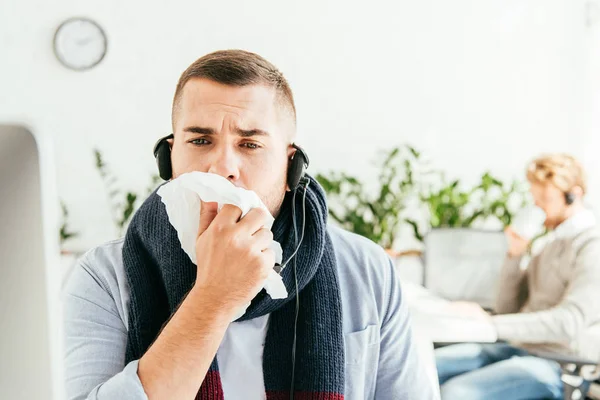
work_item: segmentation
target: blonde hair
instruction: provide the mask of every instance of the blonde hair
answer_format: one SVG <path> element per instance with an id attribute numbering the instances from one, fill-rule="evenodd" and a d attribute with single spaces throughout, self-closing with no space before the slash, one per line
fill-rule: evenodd
<path id="1" fill-rule="evenodd" d="M 544 155 L 532 161 L 527 168 L 527 178 L 529 182 L 543 184 L 541 185 L 550 184 L 567 193 L 577 186 L 581 187 L 584 195 L 587 191 L 586 176 L 581 164 L 573 157 L 567 154 L 560 153 L 558 154 L 552 154 Z"/>

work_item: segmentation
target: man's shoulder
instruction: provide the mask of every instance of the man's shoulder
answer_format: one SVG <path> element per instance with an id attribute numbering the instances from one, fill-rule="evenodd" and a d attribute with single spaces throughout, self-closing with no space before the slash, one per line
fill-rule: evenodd
<path id="1" fill-rule="evenodd" d="M 381 246 L 364 237 L 335 226 L 329 226 L 328 228 L 334 247 L 339 270 L 341 275 L 353 280 L 353 285 L 369 285 L 371 290 L 380 291 L 390 278 L 390 273 L 393 266 L 392 262 Z"/>
<path id="2" fill-rule="evenodd" d="M 83 257 L 101 257 L 105 256 L 110 257 L 114 256 L 114 254 L 118 254 L 120 256 L 123 246 L 125 240 L 124 236 L 104 243 L 92 248 L 85 253 Z"/>
<path id="3" fill-rule="evenodd" d="M 89 281 L 83 276 L 89 276 L 99 285 L 114 298 L 116 299 L 118 293 L 124 290 L 124 286 L 126 286 L 122 257 L 122 249 L 125 238 L 121 238 L 104 243 L 89 250 L 81 256 L 74 268 L 68 280 L 67 288 L 83 281 Z"/>
<path id="4" fill-rule="evenodd" d="M 383 262 L 387 262 L 388 257 L 382 247 L 367 238 L 336 226 L 328 225 L 328 231 L 334 244 L 336 252 L 356 259 Z"/>
<path id="5" fill-rule="evenodd" d="M 122 250 L 124 242 L 124 238 L 119 238 L 99 245 L 87 251 L 81 258 L 81 262 L 91 268 L 100 272 L 102 271 L 107 272 L 113 270 L 120 265 L 122 265 Z"/>
<path id="6" fill-rule="evenodd" d="M 335 226 L 328 226 L 328 231 L 332 240 L 339 268 L 344 272 L 356 272 L 364 276 L 364 274 L 383 276 L 390 264 L 390 258 L 379 245 L 364 237 Z M 124 237 L 104 243 L 89 250 L 81 257 L 79 265 L 86 269 L 89 273 L 103 281 L 115 282 L 123 273 L 123 264 L 122 253 Z"/>

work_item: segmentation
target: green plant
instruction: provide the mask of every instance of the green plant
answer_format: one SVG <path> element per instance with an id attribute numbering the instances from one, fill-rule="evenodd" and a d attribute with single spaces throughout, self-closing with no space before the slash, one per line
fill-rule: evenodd
<path id="1" fill-rule="evenodd" d="M 430 213 L 429 225 L 432 227 L 449 226 L 455 227 L 466 225 L 462 211 L 469 199 L 469 193 L 462 191 L 459 187 L 459 181 L 457 180 L 450 183 L 442 185 L 440 189 L 432 192 L 426 195 L 421 195 L 421 201 L 427 205 Z M 406 219 L 407 223 L 413 227 L 414 235 L 419 241 L 424 241 L 424 235 L 420 231 L 418 222 L 413 219 Z"/>
<path id="2" fill-rule="evenodd" d="M 414 194 L 424 164 L 421 159 L 421 154 L 413 147 L 406 145 L 393 149 L 385 154 L 382 162 L 378 163 L 379 170 L 378 179 L 378 188 L 371 190 L 357 178 L 341 172 L 332 172 L 327 176 L 319 173 L 316 178 L 326 192 L 329 200 L 329 212 L 331 217 L 344 228 L 366 237 L 388 249 L 393 246 L 400 225 L 404 220 L 402 213 L 406 207 L 407 199 Z"/>
<path id="3" fill-rule="evenodd" d="M 487 171 L 482 177 L 480 185 L 475 188 L 483 193 L 480 203 L 480 210 L 479 215 L 471 221 L 474 222 L 477 218 L 482 219 L 490 217 L 496 217 L 505 228 L 510 225 L 514 216 L 514 213 L 529 204 L 527 194 L 527 190 L 523 183 L 515 180 L 507 184 L 494 177 Z M 517 204 L 514 204 L 512 209 L 508 206 L 513 198 Z"/>
<path id="4" fill-rule="evenodd" d="M 138 194 L 133 191 L 121 191 L 117 185 L 118 179 L 111 171 L 104 160 L 102 153 L 98 149 L 94 149 L 95 165 L 104 183 L 108 196 L 109 205 L 111 209 L 111 217 L 117 229 L 118 235 L 122 236 L 130 220 L 137 208 L 137 204 Z M 151 182 L 147 190 L 146 196 L 155 189 L 160 181 L 160 177 L 156 174 L 151 177 Z"/>
<path id="5" fill-rule="evenodd" d="M 61 224 L 59 232 L 60 238 L 60 242 L 61 246 L 68 240 L 75 237 L 79 235 L 78 233 L 70 230 L 68 226 L 68 219 L 69 213 L 66 205 L 61 199 L 60 203 L 62 219 L 61 217 Z"/>
<path id="6" fill-rule="evenodd" d="M 510 225 L 514 211 L 509 207 L 509 203 L 514 200 L 518 203 L 515 209 L 519 209 L 527 204 L 524 187 L 517 181 L 506 184 L 486 171 L 482 176 L 478 184 L 469 189 L 463 189 L 458 179 L 447 184 L 444 175 L 440 174 L 442 182 L 440 188 L 434 190 L 430 188 L 420 196 L 421 200 L 427 207 L 429 214 L 429 222 L 426 229 L 446 227 L 455 228 L 465 228 L 472 227 L 477 221 L 484 221 L 489 218 L 495 218 L 504 226 Z M 415 238 L 420 241 L 424 241 L 424 235 L 417 221 L 412 218 L 405 221 L 412 226 Z"/>

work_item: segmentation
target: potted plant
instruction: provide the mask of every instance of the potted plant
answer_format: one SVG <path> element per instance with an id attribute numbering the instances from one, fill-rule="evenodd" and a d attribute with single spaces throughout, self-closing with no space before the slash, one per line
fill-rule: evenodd
<path id="1" fill-rule="evenodd" d="M 443 174 L 440 174 L 441 183 L 437 189 L 427 188 L 427 190 L 420 194 L 420 200 L 424 204 L 428 216 L 423 224 L 414 219 L 407 219 L 406 222 L 412 226 L 415 238 L 422 242 L 426 231 L 437 228 L 469 228 L 487 221 L 492 220 L 503 227 L 510 225 L 515 212 L 528 204 L 526 190 L 522 183 L 515 181 L 508 183 L 503 182 L 489 172 L 485 172 L 476 185 L 470 188 L 463 188 L 459 180 L 447 182 Z"/>
<path id="2" fill-rule="evenodd" d="M 60 244 L 61 250 L 62 255 L 70 253 L 64 249 L 64 244 L 69 240 L 79 235 L 78 232 L 72 231 L 71 230 L 68 225 L 68 219 L 69 215 L 67 207 L 65 203 L 61 199 L 60 203 L 61 211 L 61 223 L 59 231 Z"/>
<path id="3" fill-rule="evenodd" d="M 423 242 L 425 233 L 431 229 L 446 227 L 467 228 L 485 224 L 491 221 L 503 227 L 510 225 L 514 213 L 527 204 L 526 189 L 520 182 L 514 181 L 506 183 L 486 171 L 474 186 L 465 188 L 459 180 L 448 181 L 443 172 L 430 169 L 428 162 L 424 161 L 421 153 L 411 146 L 403 145 L 384 153 L 383 160 L 377 164 L 379 171 L 376 189 L 370 190 L 357 178 L 343 172 L 332 172 L 328 174 L 318 174 L 316 178 L 326 191 L 330 207 L 330 216 L 343 228 L 366 237 L 379 244 L 391 255 L 418 255 L 421 251 L 415 250 L 399 253 L 393 250 L 401 225 L 409 224 L 416 240 Z M 418 210 L 411 208 L 409 216 L 406 207 L 416 199 Z"/>
<path id="4" fill-rule="evenodd" d="M 392 256 L 399 255 L 393 249 L 401 225 L 405 223 L 404 212 L 410 199 L 414 197 L 418 191 L 422 176 L 430 173 L 426 170 L 427 164 L 421 158 L 421 154 L 413 147 L 405 145 L 393 149 L 385 153 L 382 161 L 377 163 L 378 171 L 377 187 L 371 190 L 359 179 L 343 172 L 332 172 L 328 174 L 317 174 L 316 178 L 327 194 L 329 202 L 329 212 L 331 217 L 342 227 L 350 231 L 366 237 L 379 244 Z"/>
<path id="5" fill-rule="evenodd" d="M 94 149 L 95 165 L 104 183 L 108 196 L 108 200 L 111 210 L 111 216 L 119 237 L 124 234 L 131 218 L 138 207 L 137 201 L 140 196 L 135 191 L 122 191 L 118 185 L 118 179 L 112 172 L 104 160 L 102 153 L 98 149 Z M 161 180 L 157 174 L 151 175 L 151 181 L 147 190 L 146 196 L 152 192 L 158 185 Z"/>

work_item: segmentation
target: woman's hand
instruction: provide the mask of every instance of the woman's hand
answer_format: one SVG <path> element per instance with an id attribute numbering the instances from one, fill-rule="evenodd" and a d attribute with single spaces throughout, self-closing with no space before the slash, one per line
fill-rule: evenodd
<path id="1" fill-rule="evenodd" d="M 508 256 L 515 258 L 523 256 L 529 247 L 530 241 L 519 236 L 510 226 L 505 229 L 505 234 L 507 238 L 508 242 Z"/>

